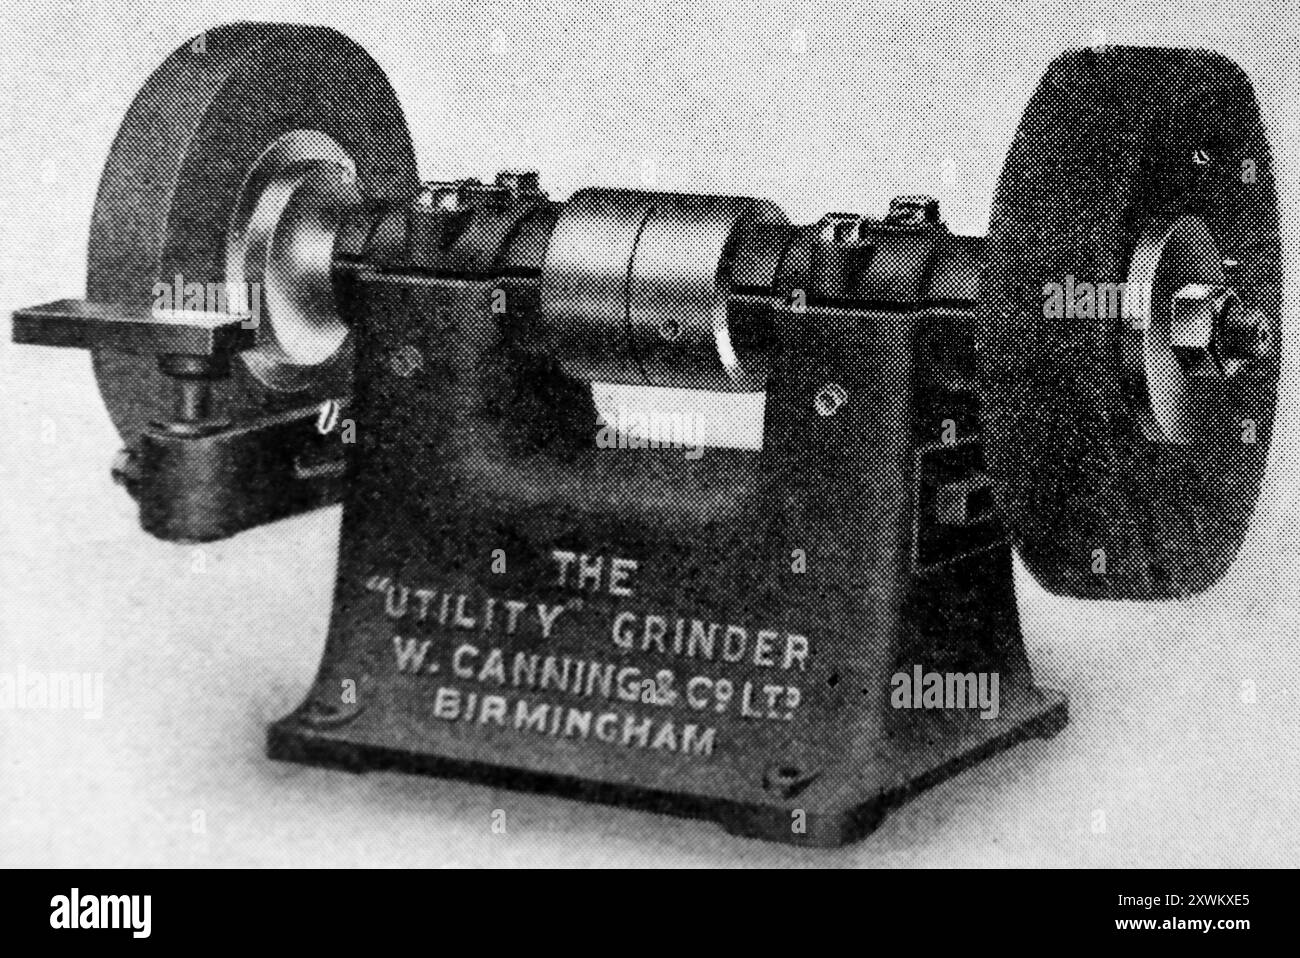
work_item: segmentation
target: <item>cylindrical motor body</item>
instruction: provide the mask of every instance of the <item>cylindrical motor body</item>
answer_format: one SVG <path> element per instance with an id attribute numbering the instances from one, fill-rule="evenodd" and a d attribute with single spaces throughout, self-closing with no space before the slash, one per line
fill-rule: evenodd
<path id="1" fill-rule="evenodd" d="M 786 216 L 771 202 L 745 198 L 589 188 L 576 194 L 564 206 L 549 243 L 539 289 L 538 331 L 552 353 L 570 373 L 585 379 L 662 386 L 677 386 L 729 391 L 759 391 L 767 377 L 766 356 L 758 349 L 745 349 L 732 332 L 730 262 L 738 233 L 753 223 L 786 223 Z"/>

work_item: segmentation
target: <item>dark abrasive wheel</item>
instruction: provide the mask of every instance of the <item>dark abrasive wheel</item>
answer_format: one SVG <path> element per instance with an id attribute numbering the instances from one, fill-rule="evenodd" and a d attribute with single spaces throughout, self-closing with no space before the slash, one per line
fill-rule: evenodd
<path id="1" fill-rule="evenodd" d="M 372 199 L 402 199 L 418 189 L 416 165 L 402 109 L 383 72 L 357 44 L 331 29 L 295 25 L 237 23 L 211 30 L 176 50 L 146 82 L 124 119 L 104 169 L 93 214 L 88 259 L 87 299 L 156 308 L 160 289 L 186 290 L 193 283 L 245 290 L 259 309 L 257 348 L 241 354 L 227 377 L 212 384 L 210 416 L 236 418 L 349 393 L 352 338 L 334 308 L 329 269 L 334 237 L 346 211 Z M 97 349 L 93 360 L 101 392 L 119 434 L 132 443 L 149 420 L 169 416 L 176 384 L 158 371 L 156 358 Z M 168 301 L 176 308 L 191 308 L 188 297 Z"/>
<path id="2" fill-rule="evenodd" d="M 1272 155 L 1250 82 L 1236 65 L 1218 54 L 1197 50 L 1114 48 L 1071 52 L 1054 61 L 1024 113 L 996 189 L 976 333 L 989 459 L 997 498 L 1029 570 L 1055 593 L 1087 598 L 1152 599 L 1198 594 L 1222 576 L 1242 543 L 1258 494 L 1272 430 L 1279 368 L 1281 259 Z"/>

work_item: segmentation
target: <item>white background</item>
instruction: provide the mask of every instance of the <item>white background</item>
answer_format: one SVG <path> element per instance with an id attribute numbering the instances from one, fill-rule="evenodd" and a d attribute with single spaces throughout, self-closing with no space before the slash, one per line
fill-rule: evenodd
<path id="1" fill-rule="evenodd" d="M 490 175 L 499 167 L 536 167 L 555 198 L 592 183 L 767 196 L 801 222 L 833 209 L 880 212 L 894 193 L 933 193 L 955 231 L 983 233 L 996 176 L 1021 111 L 1048 62 L 1066 46 L 1126 42 L 1213 46 L 1238 60 L 1253 77 L 1273 135 L 1290 230 L 1297 221 L 1298 7 L 1286 2 L 901 4 L 617 3 L 593 7 L 511 4 L 186 3 L 9 3 L 0 17 L 0 414 L 0 672 L 24 668 L 104 673 L 106 704 L 99 722 L 60 712 L 0 711 L 0 864 L 352 864 L 1217 865 L 1300 863 L 1300 616 L 1293 322 L 1272 483 L 1240 563 L 1209 596 L 1182 606 L 1094 605 L 1051 598 L 1020 571 L 1018 582 L 1026 636 L 1039 681 L 1070 693 L 1072 722 L 1057 739 L 993 758 L 908 804 L 862 845 L 827 853 L 732 839 L 715 826 L 417 777 L 344 775 L 265 760 L 264 726 L 298 704 L 317 666 L 328 618 L 339 510 L 323 511 L 198 549 L 153 541 L 138 529 L 133 501 L 109 481 L 107 465 L 120 444 L 99 402 L 86 354 L 8 345 L 9 309 L 82 292 L 88 224 L 101 166 L 122 115 L 145 78 L 174 47 L 206 28 L 235 19 L 292 19 L 335 26 L 361 43 L 388 73 L 404 104 L 424 179 Z M 507 834 L 491 833 L 491 811 L 507 810 Z"/>

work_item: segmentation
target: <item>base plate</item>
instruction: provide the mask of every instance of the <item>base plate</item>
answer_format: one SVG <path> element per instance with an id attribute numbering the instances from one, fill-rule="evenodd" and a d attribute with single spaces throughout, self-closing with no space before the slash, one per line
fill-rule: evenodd
<path id="1" fill-rule="evenodd" d="M 431 726 L 419 747 L 403 747 L 377 733 L 384 723 L 362 711 L 346 718 L 341 728 L 335 719 L 316 721 L 301 709 L 269 727 L 267 751 L 269 758 L 354 771 L 395 771 L 469 780 L 489 785 L 715 821 L 732 834 L 795 845 L 835 847 L 858 841 L 876 829 L 892 808 L 982 760 L 1030 738 L 1054 736 L 1069 721 L 1066 696 L 1053 690 L 1030 688 L 1004 692 L 999 716 L 985 721 L 975 712 L 911 712 L 885 739 L 841 738 L 835 764 L 822 773 L 792 777 L 783 787 L 759 766 L 746 774 L 735 766 L 709 766 L 706 778 L 688 780 L 664 777 L 648 780 L 640 763 L 605 762 L 599 769 L 586 768 L 581 776 L 554 770 L 563 761 L 525 760 L 519 752 L 500 762 L 485 756 L 484 743 L 457 734 L 457 725 Z"/>

